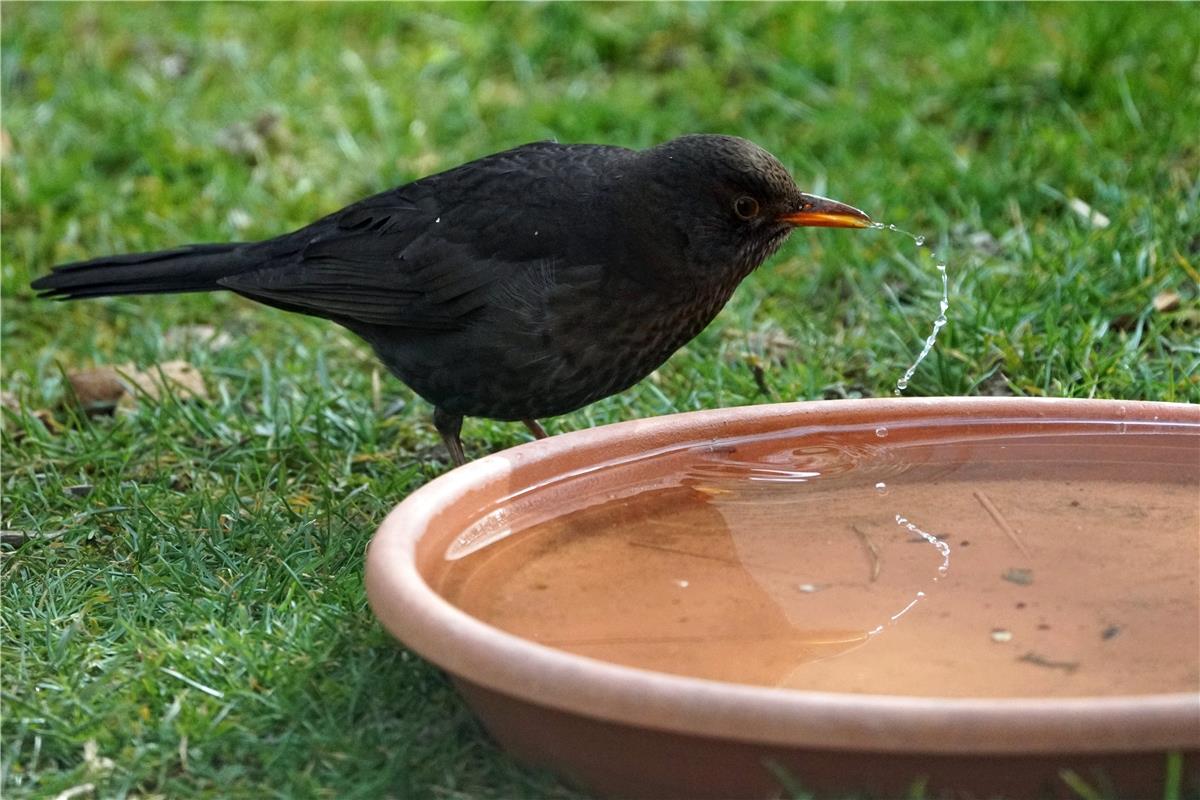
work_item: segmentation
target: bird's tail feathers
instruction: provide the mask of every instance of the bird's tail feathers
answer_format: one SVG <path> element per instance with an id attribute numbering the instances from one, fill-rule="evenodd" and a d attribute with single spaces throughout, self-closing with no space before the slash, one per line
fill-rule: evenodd
<path id="1" fill-rule="evenodd" d="M 58 266 L 31 284 L 43 297 L 70 299 L 122 295 L 195 292 L 220 289 L 220 279 L 244 270 L 248 266 L 244 257 L 245 243 L 197 244 L 163 251 L 111 256 Z"/>

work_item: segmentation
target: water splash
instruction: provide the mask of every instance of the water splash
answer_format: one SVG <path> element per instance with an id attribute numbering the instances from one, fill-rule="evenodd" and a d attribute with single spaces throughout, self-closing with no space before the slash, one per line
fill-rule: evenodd
<path id="1" fill-rule="evenodd" d="M 921 529 L 900 514 L 895 514 L 896 523 L 911 532 L 923 538 L 937 549 L 942 558 L 942 563 L 938 568 L 938 576 L 945 576 L 948 572 L 950 560 L 950 545 L 942 539 Z"/>
<path id="2" fill-rule="evenodd" d="M 938 575 L 932 580 L 937 581 L 948 574 L 950 559 L 950 547 L 947 542 L 935 535 L 924 531 L 902 515 L 897 513 L 895 517 L 896 523 L 910 532 L 919 536 L 934 546 L 943 559 L 937 570 Z M 926 596 L 925 591 L 917 591 L 910 602 L 898 612 L 890 617 L 890 621 L 877 626 L 868 632 L 868 637 L 877 635 L 896 622 Z M 882 493 L 886 494 L 886 487 L 881 483 L 875 486 Z M 884 486 L 883 491 L 878 488 Z"/>
<path id="3" fill-rule="evenodd" d="M 894 394 L 899 395 L 906 389 L 919 366 L 932 350 L 940 332 L 948 323 L 947 313 L 949 309 L 947 264 L 939 259 L 938 255 L 931 250 L 930 254 L 936 261 L 936 268 L 940 275 L 942 286 L 942 294 L 939 306 L 939 315 L 934 321 L 932 330 L 917 357 L 896 382 Z M 912 233 L 893 224 L 876 222 L 867 227 L 877 230 L 889 230 L 908 236 L 918 248 L 926 246 L 926 237 Z"/>
<path id="4" fill-rule="evenodd" d="M 921 363 L 933 349 L 940 331 L 948 324 L 947 312 L 949 308 L 947 265 L 939 262 L 936 267 L 940 275 L 942 284 L 942 295 L 939 305 L 939 315 L 934 321 L 932 331 L 926 339 L 920 352 L 915 360 L 896 383 L 895 394 L 900 395 L 908 386 L 910 381 Z"/>

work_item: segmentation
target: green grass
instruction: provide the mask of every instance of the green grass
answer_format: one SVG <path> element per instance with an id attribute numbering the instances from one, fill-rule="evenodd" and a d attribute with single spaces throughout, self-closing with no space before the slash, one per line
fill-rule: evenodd
<path id="1" fill-rule="evenodd" d="M 362 550 L 387 509 L 445 468 L 425 405 L 390 377 L 372 392 L 373 361 L 366 347 L 335 327 L 222 296 L 117 299 L 69 305 L 35 301 L 27 282 L 51 264 L 98 254 L 272 235 L 304 224 L 361 196 L 520 142 L 549 137 L 644 146 L 690 131 L 729 132 L 757 140 L 793 168 L 801 184 L 929 237 L 950 264 L 951 323 L 912 383 L 913 395 L 992 393 L 1200 401 L 1200 89 L 1200 17 L 1191 6 L 649 5 L 5 5 L 2 12 L 3 126 L 9 140 L 2 168 L 3 387 L 20 407 L 3 413 L 3 528 L 39 534 L 3 551 L 3 790 L 6 797 L 45 797 L 90 782 L 101 797 L 572 797 L 572 790 L 512 763 L 485 738 L 438 672 L 395 646 L 370 617 L 361 585 Z M 745 284 L 715 324 L 639 387 L 549 424 L 552 431 L 693 409 L 788 399 L 886 395 L 929 331 L 940 290 L 932 264 L 899 234 L 806 230 Z M 210 403 L 143 402 L 134 413 L 89 418 L 62 408 L 63 372 L 98 363 L 150 363 L 187 358 L 205 374 Z M 474 455 L 525 441 L 520 427 L 472 419 L 463 433 Z M 211 321 L 233 338 L 220 349 L 165 336 L 180 325 Z M 1111 221 L 1098 228 L 1070 208 L 1077 197 Z M 266 112 L 279 122 L 257 141 L 243 132 Z M 1178 294 L 1173 310 L 1155 310 L 1156 296 Z M 762 365 L 769 398 L 758 390 L 753 364 Z M 32 413 L 55 408 L 50 429 Z"/>

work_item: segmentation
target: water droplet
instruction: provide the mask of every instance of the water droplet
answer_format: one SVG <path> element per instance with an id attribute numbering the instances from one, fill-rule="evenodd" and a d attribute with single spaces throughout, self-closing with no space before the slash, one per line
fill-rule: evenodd
<path id="1" fill-rule="evenodd" d="M 882 426 L 875 429 L 875 435 L 879 438 L 886 438 L 889 432 L 887 428 Z"/>
<path id="2" fill-rule="evenodd" d="M 441 219 L 440 216 L 435 219 L 435 223 L 440 223 Z"/>
<path id="3" fill-rule="evenodd" d="M 919 247 L 924 245 L 926 240 L 924 236 L 917 236 L 914 240 L 915 244 Z"/>
<path id="4" fill-rule="evenodd" d="M 687 588 L 689 585 L 689 581 L 685 580 L 675 580 L 676 584 L 681 588 Z"/>
<path id="5" fill-rule="evenodd" d="M 997 628 L 992 630 L 991 635 L 992 640 L 1001 643 L 1012 641 L 1013 636 L 1012 632 L 1005 629 Z"/>
<path id="6" fill-rule="evenodd" d="M 888 230 L 894 231 L 898 230 L 896 225 L 894 224 L 888 224 L 887 227 Z"/>
<path id="7" fill-rule="evenodd" d="M 887 494 L 888 488 L 885 482 L 880 481 L 875 484 L 875 488 L 878 493 L 882 495 Z"/>
<path id="8" fill-rule="evenodd" d="M 868 227 L 875 230 L 882 230 L 887 226 L 881 222 L 872 222 Z"/>

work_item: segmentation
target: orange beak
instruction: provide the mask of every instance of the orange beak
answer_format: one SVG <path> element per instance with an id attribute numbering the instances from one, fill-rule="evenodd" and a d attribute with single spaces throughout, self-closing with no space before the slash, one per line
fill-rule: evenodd
<path id="1" fill-rule="evenodd" d="M 863 212 L 851 206 L 826 198 L 814 195 L 800 194 L 798 207 L 777 217 L 778 221 L 796 226 L 823 227 L 865 228 L 872 225 L 871 219 Z"/>

